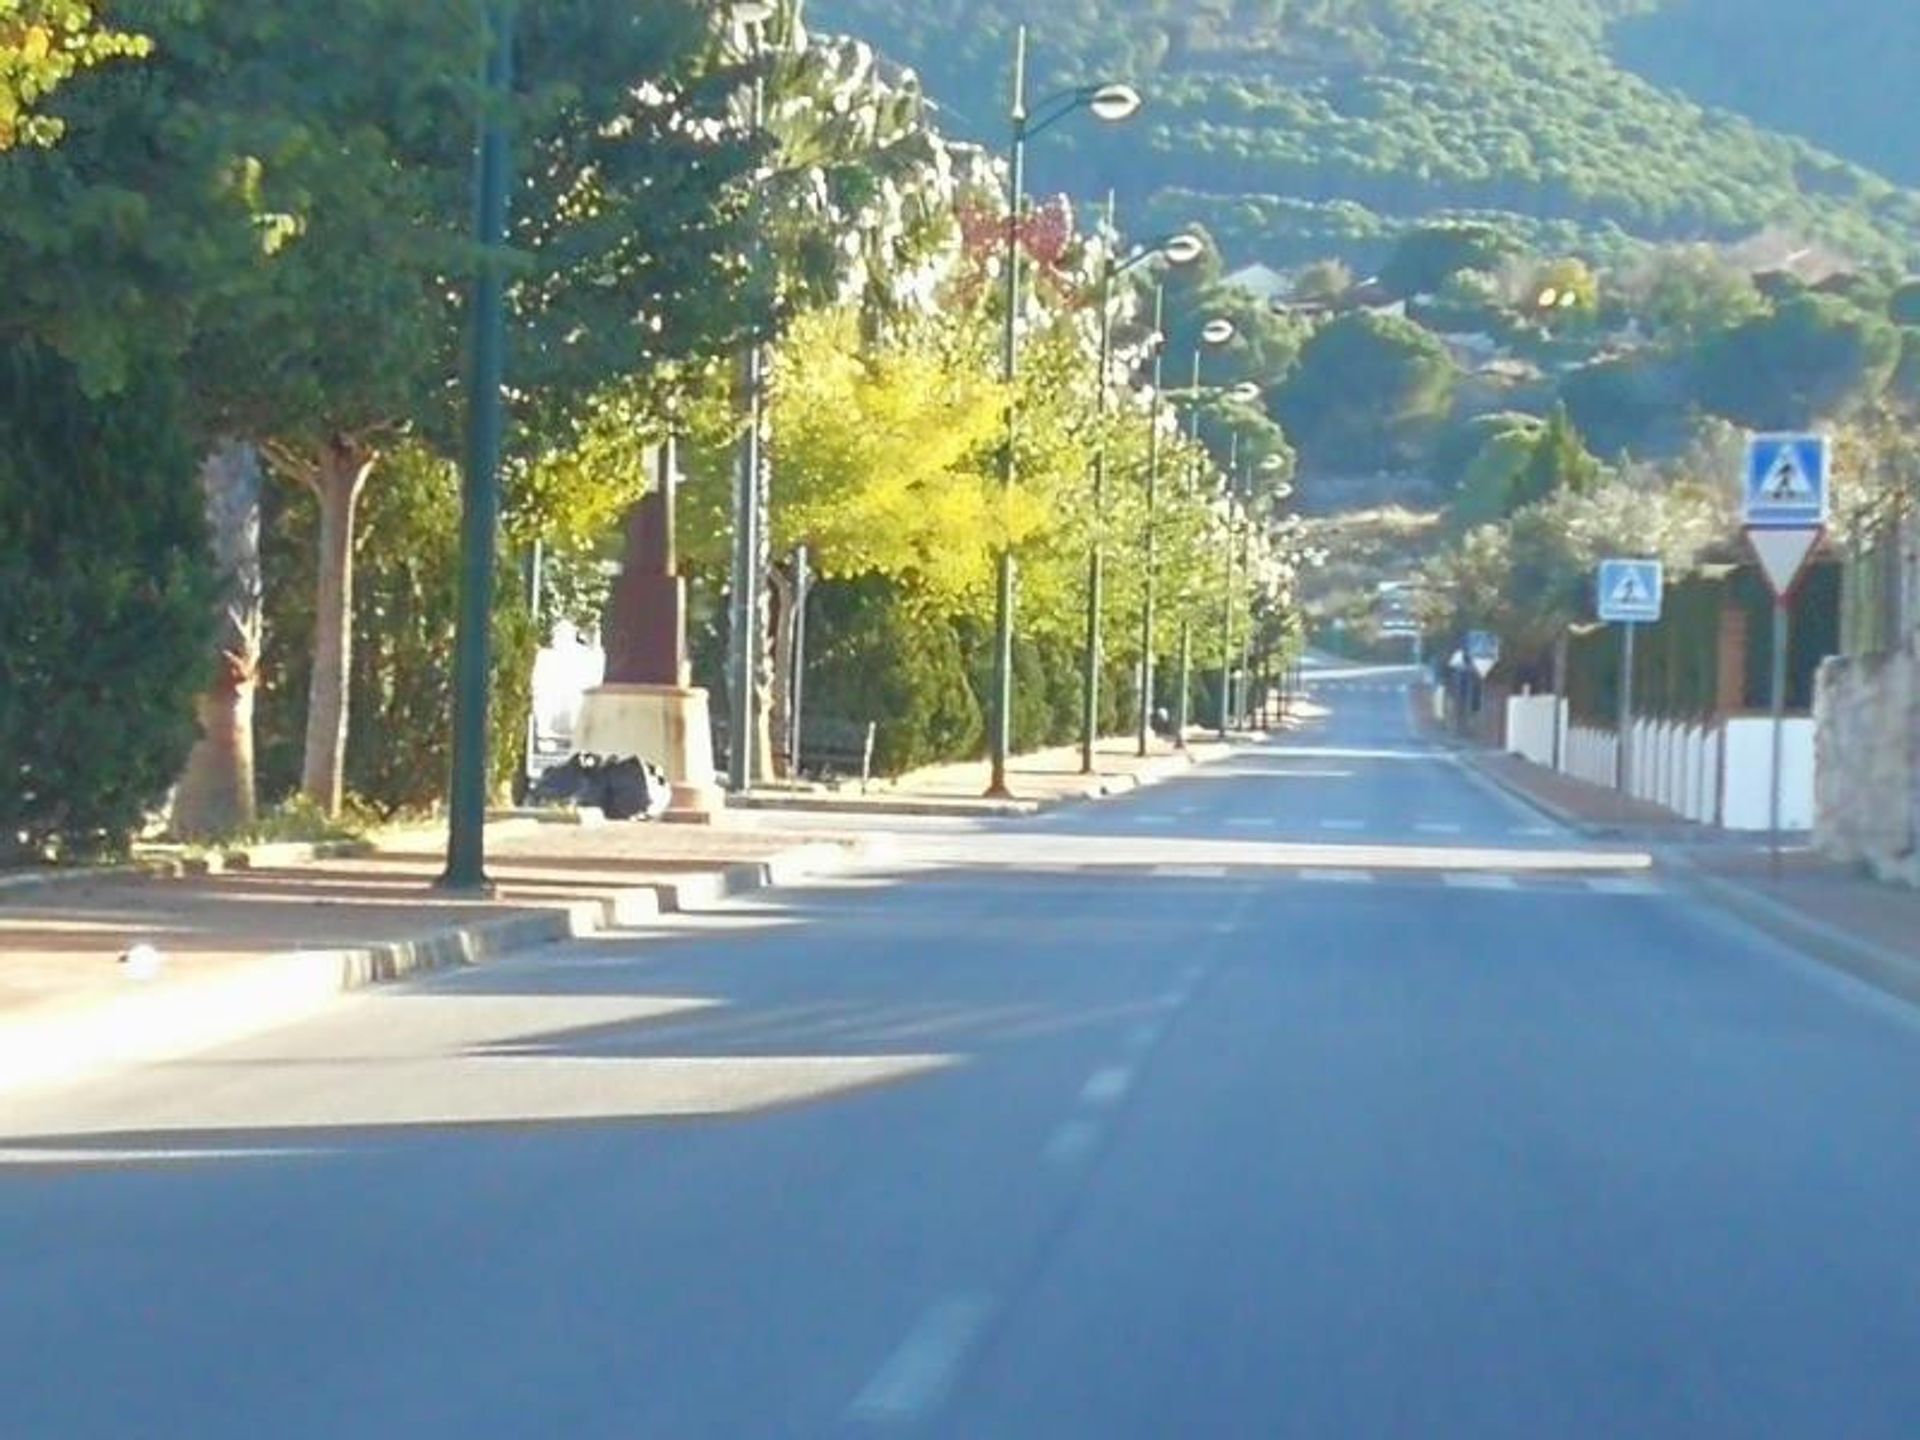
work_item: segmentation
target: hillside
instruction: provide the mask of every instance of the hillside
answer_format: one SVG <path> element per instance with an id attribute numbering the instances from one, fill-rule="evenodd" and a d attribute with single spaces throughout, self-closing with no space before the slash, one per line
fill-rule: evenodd
<path id="1" fill-rule="evenodd" d="M 917 66 L 956 129 L 998 142 L 1012 23 L 1032 25 L 1038 92 L 1090 77 L 1131 78 L 1149 95 L 1150 110 L 1133 124 L 1115 129 L 1081 121 L 1050 134 L 1033 159 L 1036 184 L 1091 193 L 1112 184 L 1137 225 L 1200 221 L 1214 230 L 1233 259 L 1283 264 L 1337 252 L 1365 266 L 1376 263 L 1394 235 L 1414 220 L 1458 214 L 1498 218 L 1542 248 L 1616 253 L 1636 240 L 1731 239 L 1768 227 L 1823 241 L 1853 257 L 1902 264 L 1920 252 L 1920 196 L 1804 137 L 1817 134 L 1920 179 L 1910 135 L 1880 139 L 1870 85 L 1846 105 L 1830 104 L 1847 85 L 1824 73 L 1831 66 L 1854 63 L 1885 42 L 1884 0 L 1841 0 L 1801 17 L 1784 0 L 812 0 L 813 25 L 852 31 Z M 1824 62 L 1803 87 L 1793 82 L 1793 57 L 1754 13 L 1780 10 L 1804 50 L 1813 34 L 1847 36 L 1851 61 Z M 1697 103 L 1743 104 L 1760 120 Z"/>

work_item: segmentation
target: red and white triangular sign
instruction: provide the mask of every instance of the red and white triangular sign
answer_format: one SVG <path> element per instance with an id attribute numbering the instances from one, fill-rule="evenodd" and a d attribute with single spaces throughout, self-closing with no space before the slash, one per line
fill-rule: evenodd
<path id="1" fill-rule="evenodd" d="M 1747 529 L 1747 539 L 1777 598 L 1792 592 L 1808 559 L 1820 542 L 1824 532 L 1818 528 L 1777 529 L 1756 527 Z"/>

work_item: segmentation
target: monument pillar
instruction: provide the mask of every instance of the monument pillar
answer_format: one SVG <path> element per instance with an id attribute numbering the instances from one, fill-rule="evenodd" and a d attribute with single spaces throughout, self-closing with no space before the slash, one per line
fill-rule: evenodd
<path id="1" fill-rule="evenodd" d="M 670 438 L 653 449 L 648 462 L 656 483 L 627 514 L 622 569 L 610 596 L 604 642 L 607 656 L 605 682 L 586 693 L 576 728 L 576 748 L 585 753 L 636 756 L 661 768 L 673 788 L 666 820 L 707 823 L 724 807 L 724 797 L 715 780 L 707 691 L 691 686 L 686 646 L 685 580 L 677 574 L 675 534 L 676 456 Z"/>

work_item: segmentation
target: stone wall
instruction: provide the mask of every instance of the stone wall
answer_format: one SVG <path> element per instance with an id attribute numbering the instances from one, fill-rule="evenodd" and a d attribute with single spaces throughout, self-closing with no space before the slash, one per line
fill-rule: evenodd
<path id="1" fill-rule="evenodd" d="M 1920 885 L 1920 856 L 1916 856 L 1916 839 L 1920 834 L 1920 659 L 1912 646 L 1884 656 L 1838 657 L 1827 661 L 1819 672 L 1816 697 L 1816 843 L 1823 852 L 1838 860 L 1865 864 L 1884 878 Z"/>

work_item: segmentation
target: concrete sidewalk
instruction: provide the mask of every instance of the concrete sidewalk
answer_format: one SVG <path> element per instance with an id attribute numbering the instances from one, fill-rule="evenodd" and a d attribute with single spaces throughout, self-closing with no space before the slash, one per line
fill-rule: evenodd
<path id="1" fill-rule="evenodd" d="M 1008 769 L 1012 800 L 986 797 L 991 770 L 985 759 L 924 767 L 892 780 L 875 782 L 867 788 L 759 790 L 746 797 L 743 808 L 880 815 L 893 814 L 967 817 L 1024 816 L 1064 803 L 1126 793 L 1226 755 L 1237 745 L 1259 737 L 1251 735 L 1220 741 L 1210 732 L 1193 731 L 1184 750 L 1156 736 L 1146 757 L 1140 757 L 1134 737 L 1104 738 L 1096 747 L 1094 773 L 1083 773 L 1079 745 L 1059 746 L 1013 758 Z"/>
<path id="2" fill-rule="evenodd" d="M 1860 868 L 1830 862 L 1801 841 L 1785 848 L 1777 871 L 1764 841 L 1692 824 L 1657 806 L 1629 800 L 1612 791 L 1566 777 L 1513 756 L 1470 751 L 1466 761 L 1497 784 L 1558 819 L 1590 834 L 1627 835 L 1649 842 L 1662 869 L 1684 881 L 1700 896 L 1799 950 L 1900 997 L 1920 1004 L 1920 892 L 1882 883 Z"/>
<path id="3" fill-rule="evenodd" d="M 451 896 L 433 888 L 443 864 L 442 850 L 415 831 L 378 842 L 366 853 L 179 877 L 106 872 L 0 893 L 0 1091 L 192 1051 L 299 1018 L 353 988 L 693 909 L 761 885 L 789 882 L 848 861 L 854 845 L 766 829 L 615 824 L 587 826 L 515 820 L 489 827 L 489 872 L 499 891 L 491 898 Z M 161 959 L 156 974 L 141 975 L 121 959 L 135 945 L 152 946 Z"/>

